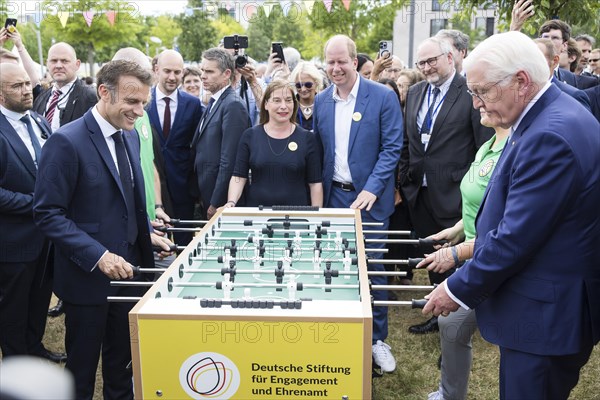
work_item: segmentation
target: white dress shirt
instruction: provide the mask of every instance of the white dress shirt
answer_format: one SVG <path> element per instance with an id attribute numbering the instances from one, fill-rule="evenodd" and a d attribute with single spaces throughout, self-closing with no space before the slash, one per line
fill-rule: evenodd
<path id="1" fill-rule="evenodd" d="M 24 115 L 29 115 L 32 122 L 32 126 L 41 148 L 47 140 L 42 138 L 42 131 L 38 124 L 41 122 L 35 118 L 27 111 L 24 113 L 20 113 L 9 110 L 2 106 L 0 106 L 0 112 L 6 117 L 8 121 L 15 130 L 25 145 L 35 163 L 40 160 L 36 160 L 35 153 L 31 139 L 26 124 L 20 120 Z"/>
<path id="2" fill-rule="evenodd" d="M 75 83 L 75 79 L 71 82 L 66 84 L 59 89 L 58 87 L 54 86 L 51 91 L 60 90 L 62 94 L 59 96 L 59 100 L 52 120 L 51 127 L 53 133 L 60 127 L 60 121 L 62 113 L 66 107 L 71 93 Z M 48 107 L 51 103 L 54 91 L 50 94 L 46 107 L 46 114 L 48 111 Z"/>
<path id="3" fill-rule="evenodd" d="M 345 183 L 353 183 L 348 161 L 348 155 L 350 134 L 354 111 L 361 78 L 358 75 L 355 83 L 347 99 L 341 99 L 338 94 L 337 87 L 334 88 L 332 97 L 335 102 L 335 159 L 333 179 L 335 181 Z"/>
<path id="4" fill-rule="evenodd" d="M 178 88 L 174 91 L 168 96 L 161 92 L 158 86 L 156 86 L 156 100 L 157 110 L 160 122 L 160 126 L 163 127 L 164 123 L 164 115 L 166 102 L 164 100 L 165 96 L 166 97 L 170 98 L 171 126 L 173 125 L 177 108 Z"/>

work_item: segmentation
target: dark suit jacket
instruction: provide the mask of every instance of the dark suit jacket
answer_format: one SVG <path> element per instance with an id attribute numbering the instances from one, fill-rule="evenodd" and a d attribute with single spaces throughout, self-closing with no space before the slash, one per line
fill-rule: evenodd
<path id="1" fill-rule="evenodd" d="M 552 83 L 556 85 L 560 90 L 568 94 L 579 102 L 583 106 L 589 111 L 591 110 L 591 107 L 589 98 L 585 92 L 567 84 L 559 81 L 553 75 L 552 79 Z"/>
<path id="2" fill-rule="evenodd" d="M 401 189 L 411 208 L 415 206 L 425 173 L 427 177 L 428 189 L 434 211 L 439 219 L 461 219 L 461 204 L 460 183 L 475 156 L 477 149 L 493 136 L 493 130 L 480 125 L 480 112 L 473 108 L 472 99 L 466 90 L 466 79 L 459 74 L 455 74 L 447 94 L 435 120 L 427 150 L 424 150 L 417 124 L 417 116 L 430 85 L 425 81 L 420 82 L 410 88 L 406 99 L 405 129 L 404 144 L 399 166 Z"/>
<path id="3" fill-rule="evenodd" d="M 60 126 L 62 126 L 81 117 L 92 107 L 97 103 L 97 97 L 95 92 L 91 88 L 87 87 L 78 79 L 77 79 L 69 96 L 68 101 L 63 111 L 60 112 Z M 48 101 L 52 93 L 52 87 L 42 92 L 34 101 L 33 110 L 39 114 L 44 115 Z"/>
<path id="4" fill-rule="evenodd" d="M 56 131 L 45 144 L 39 167 L 41 175 L 36 183 L 34 198 L 34 219 L 39 228 L 55 244 L 55 280 L 54 291 L 61 299 L 76 304 L 104 304 L 107 297 L 115 293 L 117 288 L 111 287 L 107 276 L 94 266 L 106 250 L 123 257 L 127 256 L 126 238 L 128 213 L 118 173 L 105 140 L 92 112 L 88 111 L 83 117 Z M 144 183 L 140 165 L 139 140 L 135 131 L 125 132 L 124 140 L 133 173 L 136 217 L 139 232 L 137 242 L 141 252 L 141 264 L 153 268 L 154 262 L 149 234 L 149 226 L 145 208 Z"/>
<path id="5" fill-rule="evenodd" d="M 559 77 L 557 77 L 558 80 L 576 88 L 578 87 L 577 82 L 576 75 L 567 69 L 559 68 Z"/>
<path id="6" fill-rule="evenodd" d="M 378 83 L 367 80 L 359 76 L 360 82 L 352 121 L 348 149 L 348 163 L 357 194 L 365 190 L 377 196 L 377 200 L 369 212 L 374 219 L 382 221 L 390 217 L 394 210 L 395 169 L 397 165 L 402 141 L 402 115 L 397 96 L 388 88 Z M 334 173 L 335 161 L 335 102 L 332 96 L 334 88 L 333 84 L 315 98 L 314 131 L 323 151 L 323 172 L 324 204 L 328 207 Z"/>
<path id="7" fill-rule="evenodd" d="M 228 86 L 213 106 L 209 114 L 203 122 L 202 127 L 198 126 L 192 142 L 192 149 L 194 156 L 194 171 L 196 175 L 199 193 L 205 209 L 212 205 L 218 208 L 227 202 L 227 196 L 230 179 L 234 169 L 238 145 L 242 134 L 251 124 L 245 104 L 239 96 L 232 88 Z"/>
<path id="8" fill-rule="evenodd" d="M 34 224 L 33 217 L 33 195 L 37 172 L 34 161 L 22 140 L 4 115 L 0 112 L 0 231 L 2 235 L 0 242 L 0 263 L 7 262 L 30 262 L 38 258 L 45 243 L 45 237 Z M 35 112 L 31 112 L 31 118 L 47 135 L 51 135 L 51 129 L 46 120 Z"/>
<path id="9" fill-rule="evenodd" d="M 172 202 L 180 204 L 193 203 L 193 199 L 189 193 L 188 180 L 192 172 L 192 158 L 190 154 L 190 145 L 202 114 L 202 106 L 199 99 L 184 92 L 178 90 L 177 110 L 172 120 L 173 121 L 169 136 L 166 140 L 162 134 L 162 130 L 156 104 L 156 88 L 152 88 L 152 100 L 147 108 L 148 115 L 153 126 L 159 134 L 159 142 L 164 159 L 167 179 L 167 184 Z"/>
<path id="10" fill-rule="evenodd" d="M 576 78 L 577 88 L 583 90 L 590 88 L 591 88 L 600 84 L 600 80 L 597 77 L 589 75 L 585 75 L 581 74 L 583 75 L 576 75 Z"/>
<path id="11" fill-rule="evenodd" d="M 585 336 L 592 329 L 594 343 L 600 339 L 600 271 L 597 254 L 600 243 L 600 183 L 600 135 L 589 135 L 590 130 L 599 132 L 600 125 L 580 104 L 554 86 L 550 86 L 525 116 L 508 142 L 490 180 L 476 220 L 477 234 L 474 257 L 447 280 L 448 288 L 457 298 L 476 311 L 480 332 L 485 339 L 500 346 L 523 352 L 541 355 L 565 355 L 579 352 Z"/>
<path id="12" fill-rule="evenodd" d="M 591 88 L 584 91 L 590 100 L 591 106 L 591 111 L 598 121 L 600 122 L 600 85 Z"/>

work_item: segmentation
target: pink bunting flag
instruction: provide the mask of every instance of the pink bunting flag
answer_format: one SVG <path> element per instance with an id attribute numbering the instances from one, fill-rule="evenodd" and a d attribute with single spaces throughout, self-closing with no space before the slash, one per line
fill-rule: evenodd
<path id="1" fill-rule="evenodd" d="M 323 2 L 328 13 L 331 12 L 332 4 L 333 0 L 323 0 Z"/>
<path id="2" fill-rule="evenodd" d="M 342 2 L 346 10 L 349 11 L 351 0 L 342 0 Z"/>
<path id="3" fill-rule="evenodd" d="M 116 11 L 112 10 L 108 11 L 107 10 L 105 14 L 111 27 L 114 26 L 116 17 Z"/>
<path id="4" fill-rule="evenodd" d="M 90 27 L 91 27 L 94 15 L 95 14 L 94 11 L 90 10 L 91 11 L 85 11 L 83 12 L 83 16 L 89 28 Z"/>

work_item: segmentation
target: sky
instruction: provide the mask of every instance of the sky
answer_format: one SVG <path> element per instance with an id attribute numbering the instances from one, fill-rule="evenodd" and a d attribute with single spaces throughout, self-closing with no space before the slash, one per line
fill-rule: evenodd
<path id="1" fill-rule="evenodd" d="M 151 15 L 172 14 L 177 15 L 183 13 L 187 4 L 187 0 L 122 0 L 127 6 L 138 10 L 144 15 Z M 29 13 L 39 8 L 43 2 L 40 0 L 36 1 L 32 0 L 6 0 L 8 14 L 13 14 Z M 68 1 L 55 1 L 56 4 L 60 4 L 60 7 L 68 7 Z M 50 6 L 45 6 L 49 10 L 57 9 L 56 7 Z"/>

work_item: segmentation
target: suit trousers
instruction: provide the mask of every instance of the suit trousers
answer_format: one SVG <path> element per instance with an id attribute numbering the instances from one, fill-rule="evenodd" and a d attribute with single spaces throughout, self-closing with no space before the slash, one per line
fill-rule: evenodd
<path id="1" fill-rule="evenodd" d="M 96 375 L 100 353 L 102 357 L 103 395 L 105 400 L 133 400 L 132 370 L 127 368 L 131 360 L 130 339 L 130 329 L 128 315 L 135 303 L 106 303 L 95 305 L 88 305 L 76 304 L 64 301 L 66 334 L 65 341 L 68 355 L 66 367 L 73 375 L 75 379 L 77 400 L 91 400 L 94 394 Z M 135 287 L 120 287 L 115 296 L 141 296 L 146 289 Z M 139 265 L 139 257 L 131 256 L 125 258 L 133 265 Z M 134 254 L 134 245 L 129 252 Z"/>
<path id="2" fill-rule="evenodd" d="M 455 312 L 450 313 L 447 317 L 439 316 L 438 319 L 442 357 L 440 390 L 445 400 L 465 400 L 467 397 L 468 385 L 472 362 L 472 337 L 477 328 L 476 315 L 474 310 L 466 310 L 461 307 Z"/>
<path id="3" fill-rule="evenodd" d="M 378 340 L 384 341 L 387 337 L 388 333 L 388 308 L 379 306 L 373 308 L 373 333 L 372 340 L 374 344 Z M 329 202 L 327 207 L 340 208 L 348 208 L 354 201 L 358 195 L 356 191 L 345 191 L 340 188 L 332 187 Z M 373 227 L 369 227 L 369 230 L 387 230 L 389 225 L 389 218 L 382 221 L 373 219 L 367 211 L 363 210 L 361 216 L 363 222 L 378 222 L 383 223 L 383 226 Z M 385 301 L 389 298 L 386 290 L 372 291 L 373 300 L 380 300 Z M 370 278 L 372 285 L 387 285 L 387 277 L 383 276 L 374 276 Z M 374 271 L 385 271 L 384 264 L 375 264 L 370 263 L 367 270 Z M 371 248 L 378 249 L 385 248 L 385 243 L 370 243 L 366 245 L 367 249 Z M 372 239 L 387 239 L 387 235 L 382 234 L 380 235 L 371 234 L 367 236 Z M 366 253 L 372 259 L 376 258 L 380 259 L 383 258 L 383 253 Z"/>
<path id="4" fill-rule="evenodd" d="M 45 270 L 45 251 L 41 251 L 39 258 L 31 262 L 15 263 L 0 263 L 0 346 L 3 357 L 18 355 L 40 355 L 44 350 L 42 343 L 46 325 L 47 313 L 52 291 L 52 281 Z"/>
<path id="5" fill-rule="evenodd" d="M 415 231 L 419 238 L 424 238 L 439 232 L 454 225 L 461 218 L 441 218 L 437 217 L 431 204 L 430 195 L 427 187 L 421 187 L 414 207 L 410 207 L 410 215 Z M 429 279 L 431 284 L 440 284 L 456 270 L 454 268 L 442 274 L 429 271 Z M 429 254 L 436 250 L 430 246 L 420 248 L 422 252 L 421 257 L 425 254 Z"/>
<path id="6" fill-rule="evenodd" d="M 567 400 L 571 391 L 577 384 L 581 368 L 587 363 L 593 348 L 592 338 L 587 338 L 582 346 L 582 350 L 575 354 L 560 356 L 548 356 L 525 353 L 500 346 L 500 400 L 520 400 L 525 399 L 548 400 Z"/>

